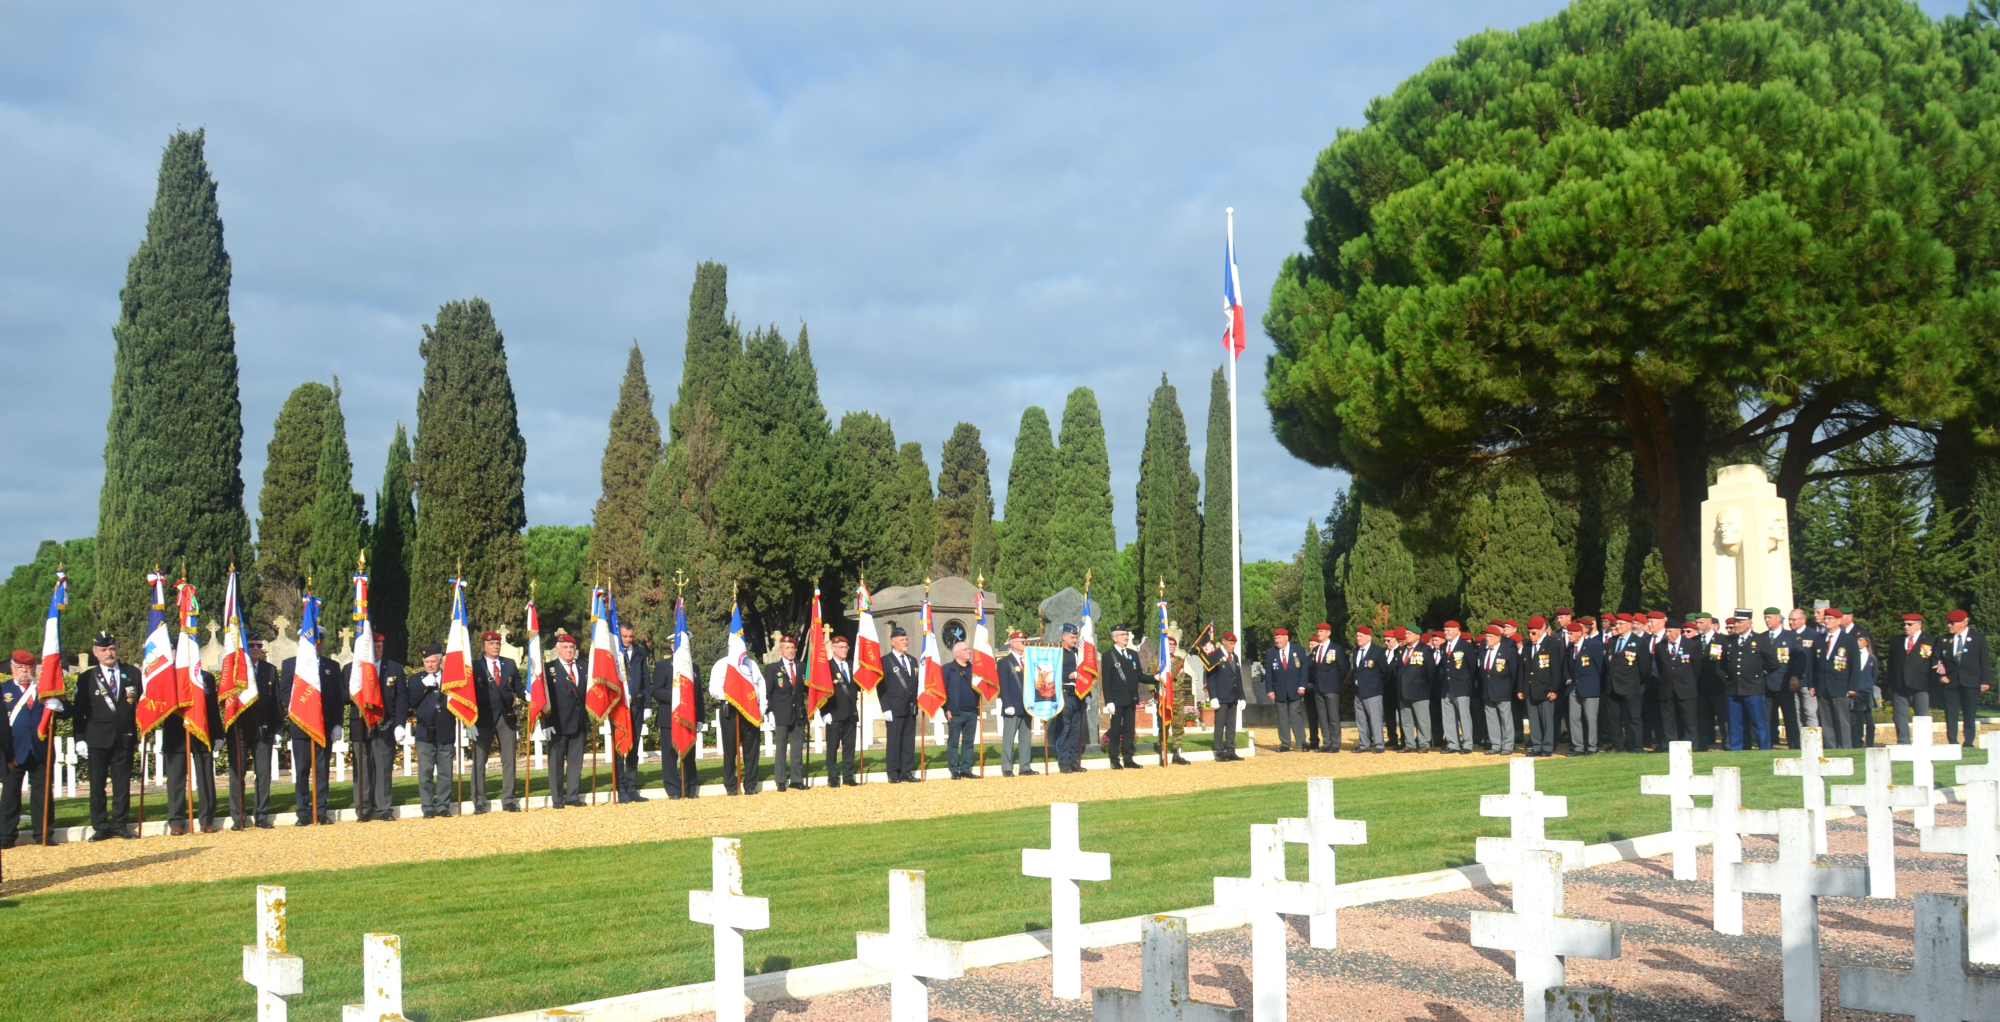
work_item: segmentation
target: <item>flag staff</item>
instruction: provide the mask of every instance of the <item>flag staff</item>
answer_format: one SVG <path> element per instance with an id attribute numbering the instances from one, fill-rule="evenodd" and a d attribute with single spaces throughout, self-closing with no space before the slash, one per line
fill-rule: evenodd
<path id="1" fill-rule="evenodd" d="M 917 708 L 920 719 L 918 727 L 920 742 L 919 767 L 919 781 L 927 780 L 927 739 L 931 716 L 924 711 L 919 697 Z M 923 662 L 919 663 L 918 691 L 920 696 L 925 691 L 927 684 L 927 671 Z M 932 579 L 927 576 L 924 580 L 924 601 L 928 608 Z M 928 618 L 924 623 L 927 630 L 932 626 Z"/>
<path id="2" fill-rule="evenodd" d="M 516 738 L 522 758 L 524 779 L 522 809 L 526 811 L 532 807 L 532 767 L 531 744 L 533 737 L 534 721 L 531 714 L 528 732 Z M 531 661 L 526 667 L 540 674 L 542 670 L 542 664 L 533 662 L 534 658 L 529 655 L 538 645 L 538 621 L 532 613 L 530 617 L 531 631 L 529 644 L 524 650 L 524 658 Z M 537 581 L 530 579 L 530 607 L 534 603 Z M 527 691 L 527 684 L 524 678 L 523 691 Z M 544 676 L 542 683 L 547 684 Z"/>
<path id="3" fill-rule="evenodd" d="M 732 707 L 733 728 L 735 741 L 735 769 L 739 793 L 744 793 L 743 774 L 743 762 L 744 754 L 741 723 L 741 709 Z M 732 584 L 732 605 L 740 613 L 740 579 Z M 725 702 L 727 702 L 727 690 L 725 686 Z"/>
<path id="4" fill-rule="evenodd" d="M 980 779 L 984 779 L 984 757 L 985 753 L 984 732 L 984 711 L 985 697 L 976 684 L 974 690 L 978 700 L 978 712 L 975 718 L 975 733 L 978 744 L 978 767 Z M 982 572 L 977 576 L 975 584 L 981 608 L 981 624 L 984 618 L 983 597 L 984 577 Z"/>
<path id="5" fill-rule="evenodd" d="M 320 821 L 317 797 L 317 751 L 308 733 L 308 761 L 306 768 L 309 784 L 309 808 L 312 826 L 318 826 Z M 313 588 L 313 578 L 309 575 L 306 584 L 305 599 L 310 600 Z M 294 774 L 296 775 L 298 765 L 294 756 Z M 313 643 L 318 644 L 318 639 L 316 635 Z M 304 638 L 302 633 L 300 637 L 301 643 Z M 295 673 L 297 663 L 295 658 Z"/>
<path id="6" fill-rule="evenodd" d="M 352 800 L 357 822 L 363 822 L 362 811 L 363 793 L 367 791 L 366 775 L 368 755 L 367 744 L 369 739 L 362 734 L 362 727 L 372 729 L 357 702 L 355 716 L 357 725 L 354 736 L 349 739 L 355 766 L 355 779 L 352 786 Z M 357 643 L 349 667 L 350 674 L 349 699 L 353 698 L 355 665 L 361 656 L 359 628 L 355 628 Z M 365 570 L 365 551 L 357 551 L 356 575 L 362 575 Z M 367 613 L 365 603 L 359 603 L 355 609 L 356 625 L 366 618 Z M 378 680 L 381 666 L 377 663 Z M 379 812 L 383 807 L 373 807 Z M 369 639 L 372 644 L 372 629 Z M 372 647 L 369 652 L 372 657 Z"/>
<path id="7" fill-rule="evenodd" d="M 859 747 L 859 771 L 858 776 L 862 784 L 867 783 L 866 750 L 870 737 L 869 728 L 865 726 L 866 718 L 862 711 L 861 700 L 862 695 L 857 684 L 856 703 L 856 743 Z M 850 672 L 857 681 L 861 647 L 860 622 L 859 607 L 857 607 L 857 632 L 851 656 Z M 862 590 L 866 591 L 865 574 L 865 566 L 858 572 L 858 584 Z M 874 639 L 879 643 L 879 632 Z"/>
<path id="8" fill-rule="evenodd" d="M 1232 615 L 1234 633 L 1243 635 L 1242 614 L 1240 523 L 1240 495 L 1238 465 L 1237 362 L 1244 344 L 1241 302 L 1233 241 L 1233 207 L 1226 207 L 1228 260 L 1226 283 L 1232 303 L 1229 331 L 1227 335 L 1229 412 L 1231 519 L 1230 530 Z"/>
<path id="9" fill-rule="evenodd" d="M 1161 605 L 1161 631 L 1159 641 L 1159 654 L 1163 676 L 1160 685 L 1167 696 L 1163 700 L 1156 689 L 1155 711 L 1158 750 L 1162 769 L 1168 765 L 1168 753 L 1165 746 L 1166 720 L 1162 708 L 1172 703 L 1172 665 L 1166 646 L 1166 626 L 1164 580 L 1162 575 L 1157 583 Z M 1166 712 L 1178 712 L 1177 707 Z"/>

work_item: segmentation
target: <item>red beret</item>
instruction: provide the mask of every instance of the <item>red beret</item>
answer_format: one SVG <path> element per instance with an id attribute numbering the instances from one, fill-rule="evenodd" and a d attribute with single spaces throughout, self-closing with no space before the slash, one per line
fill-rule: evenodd
<path id="1" fill-rule="evenodd" d="M 559 644 L 566 642 L 573 644 L 579 644 L 575 636 L 564 630 L 560 630 L 556 633 L 554 641 Z"/>
<path id="2" fill-rule="evenodd" d="M 1963 609 L 1954 609 L 1946 615 L 1947 621 L 1951 623 L 1959 623 L 1967 620 L 1969 615 Z"/>
<path id="3" fill-rule="evenodd" d="M 1485 634 L 1493 636 L 1502 636 L 1502 630 L 1499 625 L 1489 624 L 1485 630 Z"/>
<path id="4" fill-rule="evenodd" d="M 1284 626 L 1278 626 L 1273 629 L 1273 636 L 1282 635 L 1289 636 L 1289 630 Z"/>
<path id="5" fill-rule="evenodd" d="M 1906 622 L 1921 622 L 1925 619 L 1921 613 L 1909 613 L 1902 616 L 1902 620 Z"/>
<path id="6" fill-rule="evenodd" d="M 1449 620 L 1443 624 L 1445 628 L 1458 629 L 1462 628 L 1460 622 L 1453 620 Z"/>
<path id="7" fill-rule="evenodd" d="M 1547 627 L 1547 621 L 1542 615 L 1530 616 L 1528 628 L 1533 629 L 1540 629 Z"/>
<path id="8" fill-rule="evenodd" d="M 13 663 L 24 665 L 34 665 L 35 659 L 27 650 L 21 649 L 17 649 L 12 652 L 11 658 Z"/>
<path id="9" fill-rule="evenodd" d="M 840 634 L 833 634 L 828 639 L 829 644 L 835 642 L 846 644 L 850 642 L 847 636 Z"/>
<path id="10" fill-rule="evenodd" d="M 1556 616 L 1573 615 L 1573 610 L 1569 607 L 1559 607 L 1555 609 Z"/>
<path id="11" fill-rule="evenodd" d="M 1221 637 L 1221 641 L 1233 643 L 1237 641 L 1237 637 L 1233 631 L 1225 631 Z"/>
<path id="12" fill-rule="evenodd" d="M 1017 629 L 1018 630 L 1010 630 L 1007 635 L 1007 639 L 1010 640 L 1017 638 L 1026 638 L 1025 633 Z"/>
<path id="13" fill-rule="evenodd" d="M 500 633 L 494 631 L 486 631 L 481 635 L 482 641 L 497 641 L 501 639 Z"/>
<path id="14" fill-rule="evenodd" d="M 1507 627 L 1514 627 L 1518 628 L 1519 626 L 1515 619 L 1506 619 L 1502 624 Z"/>
<path id="15" fill-rule="evenodd" d="M 1655 610 L 1648 613 L 1647 617 L 1652 620 L 1661 620 L 1663 621 L 1667 619 L 1667 614 L 1663 612 Z"/>
<path id="16" fill-rule="evenodd" d="M 1316 630 L 1325 630 L 1331 632 L 1333 629 L 1330 623 L 1322 621 L 1316 624 Z"/>
<path id="17" fill-rule="evenodd" d="M 1366 625 L 1361 625 L 1356 630 L 1357 634 L 1373 636 L 1372 628 Z"/>
<path id="18" fill-rule="evenodd" d="M 1568 626 L 1568 631 L 1574 633 L 1583 633 L 1584 627 L 1580 621 L 1572 621 Z"/>

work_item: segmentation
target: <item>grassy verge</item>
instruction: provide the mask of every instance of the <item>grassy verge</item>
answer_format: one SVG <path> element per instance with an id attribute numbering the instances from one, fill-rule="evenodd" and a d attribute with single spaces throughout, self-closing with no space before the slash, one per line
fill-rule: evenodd
<path id="1" fill-rule="evenodd" d="M 360 935 L 371 930 L 403 936 L 405 1010 L 419 1020 L 467 1019 L 710 979 L 710 931 L 686 920 L 686 890 L 708 885 L 708 842 L 696 839 L 291 874 L 276 862 L 268 881 L 288 886 L 291 949 L 305 958 L 307 994 L 292 1001 L 296 1020 L 330 1020 L 360 993 Z M 899 867 L 926 869 L 932 934 L 969 940 L 1045 927 L 1048 885 L 1019 876 L 1019 849 L 1047 843 L 1047 811 L 1028 809 L 952 817 L 747 834 L 743 839 L 748 893 L 771 899 L 773 927 L 747 938 L 753 972 L 852 958 L 855 931 L 886 925 L 886 870 Z M 254 879 L 31 896 L 0 901 L 0 938 L 13 1004 L 38 1003 L 49 1018 L 197 1020 L 247 1017 L 253 992 L 239 981 L 240 946 L 252 938 Z M 1289 783 L 1087 804 L 1081 818 L 1084 847 L 1113 853 L 1114 880 L 1083 886 L 1086 919 L 1105 919 L 1208 903 L 1217 875 L 1248 875 L 1247 825 L 1304 812 L 1304 785 Z M 1477 795 L 1506 789 L 1506 766 L 1493 765 L 1352 779 L 1339 786 L 1340 815 L 1369 822 L 1369 844 L 1340 853 L 1341 881 L 1435 869 L 1469 861 L 1475 835 L 1505 833 L 1505 821 L 1477 816 Z M 1569 797 L 1572 816 L 1549 824 L 1552 837 L 1600 841 L 1667 829 L 1666 800 L 1638 795 L 1638 775 L 1665 772 L 1665 755 L 1605 756 L 1540 764 L 1539 787 Z M 1771 775 L 1772 753 L 1704 754 L 1700 769 L 1728 763 L 1744 767 L 1746 804 L 1767 808 L 1798 804 L 1800 782 Z M 1303 849 L 1293 846 L 1292 875 L 1303 876 Z"/>

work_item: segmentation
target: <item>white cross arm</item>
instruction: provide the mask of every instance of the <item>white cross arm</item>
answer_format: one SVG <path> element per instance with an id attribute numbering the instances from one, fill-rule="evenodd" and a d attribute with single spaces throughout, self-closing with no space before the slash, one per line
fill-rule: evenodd
<path id="1" fill-rule="evenodd" d="M 1915 761 L 1956 761 L 1962 759 L 1963 747 L 1956 744 L 1932 744 L 1927 741 L 1916 741 L 1913 736 L 1913 744 L 1890 746 L 1891 760 L 1896 761 L 1917 762 Z M 1923 734 L 1924 730 L 1920 726 L 1913 734 Z"/>
<path id="2" fill-rule="evenodd" d="M 1907 808 L 1931 804 L 1931 789 L 1925 786 L 1907 785 L 1891 785 L 1881 789 L 1884 793 L 1878 802 L 1872 792 L 1879 790 L 1866 785 L 1835 785 L 1830 787 L 1832 804 L 1861 808 L 1876 806 Z"/>
<path id="3" fill-rule="evenodd" d="M 1559 853 L 1562 857 L 1562 868 L 1566 873 L 1584 868 L 1585 842 L 1546 839 L 1526 842 L 1526 847 L 1522 847 L 1518 839 L 1503 837 L 1477 837 L 1475 844 L 1475 861 L 1482 865 L 1501 865 L 1515 863 L 1523 852 L 1544 851 Z"/>
<path id="4" fill-rule="evenodd" d="M 1317 843 L 1337 845 L 1365 845 L 1367 841 L 1366 821 L 1340 820 L 1322 821 L 1316 833 L 1312 821 L 1307 818 L 1280 818 L 1277 823 L 1282 840 L 1289 843 Z"/>
<path id="5" fill-rule="evenodd" d="M 1806 869 L 1802 878 L 1793 878 L 1794 867 L 1789 864 L 1775 862 L 1733 863 L 1734 889 L 1744 893 L 1782 895 L 1795 885 L 1805 888 L 1803 892 L 1822 897 L 1838 897 L 1861 898 L 1868 895 L 1867 870 L 1857 867 L 1831 867 L 1817 866 Z"/>
<path id="6" fill-rule="evenodd" d="M 1022 849 L 1022 874 L 1028 877 L 1085 881 L 1107 881 L 1111 875 L 1111 858 L 1110 853 L 1070 851 L 1047 849 Z"/>
<path id="7" fill-rule="evenodd" d="M 911 938 L 896 934 L 861 932 L 857 934 L 857 957 L 865 966 L 886 972 L 898 972 L 931 979 L 955 979 L 964 975 L 962 943 L 935 938 Z"/>
<path id="8" fill-rule="evenodd" d="M 1808 770 L 1806 766 L 1807 761 L 1801 758 L 1773 760 L 1774 775 L 1790 777 L 1811 776 L 1850 776 L 1853 772 L 1854 761 L 1846 758 L 1831 758 L 1817 760 L 1813 769 Z"/>
<path id="9" fill-rule="evenodd" d="M 1274 881 L 1255 878 L 1219 877 L 1214 879 L 1216 905 L 1252 911 L 1263 911 L 1291 915 L 1313 915 L 1325 913 L 1330 907 L 1325 885 L 1304 881 Z"/>
<path id="10" fill-rule="evenodd" d="M 767 898 L 725 894 L 704 890 L 690 890 L 689 894 L 690 918 L 693 922 L 713 926 L 724 926 L 746 930 L 761 930 L 769 927 L 769 902 Z"/>
<path id="11" fill-rule="evenodd" d="M 259 947 L 243 946 L 243 979 L 246 983 L 280 997 L 297 996 L 303 992 L 303 961 L 298 956 L 283 952 L 272 951 Z"/>
<path id="12" fill-rule="evenodd" d="M 1476 947 L 1517 951 L 1531 943 L 1544 946 L 1552 954 L 1602 959 L 1619 958 L 1622 953 L 1622 923 L 1566 917 L 1540 918 L 1523 917 L 1510 912 L 1475 911 L 1471 913 L 1469 943 Z M 1547 937 L 1530 937 L 1524 930 L 1547 930 Z"/>
<path id="13" fill-rule="evenodd" d="M 1655 795 L 1668 795 L 1713 796 L 1714 781 L 1712 775 L 1687 776 L 1667 775 L 1645 775 L 1640 778 L 1642 794 Z"/>
<path id="14" fill-rule="evenodd" d="M 1488 817 L 1508 817 L 1516 814 L 1516 799 L 1534 798 L 1540 816 L 1545 818 L 1564 817 L 1568 816 L 1566 796 L 1550 796 L 1535 792 L 1524 795 L 1512 793 L 1504 794 L 1486 794 L 1481 796 L 1480 815 Z"/>
<path id="15" fill-rule="evenodd" d="M 1724 822 L 1732 822 L 1733 826 L 1726 828 L 1726 832 L 1740 834 L 1776 834 L 1779 828 L 1778 815 L 1775 810 L 1736 810 L 1727 814 L 1728 820 L 1719 819 L 1715 807 L 1681 807 L 1673 810 L 1675 828 L 1708 833 L 1725 832 Z"/>

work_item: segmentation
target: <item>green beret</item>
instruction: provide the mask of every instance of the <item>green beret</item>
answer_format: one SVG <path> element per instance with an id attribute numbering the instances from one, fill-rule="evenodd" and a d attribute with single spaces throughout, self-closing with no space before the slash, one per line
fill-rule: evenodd
<path id="1" fill-rule="evenodd" d="M 1783 612 L 1778 607 L 1772 606 L 1764 609 L 1764 613 L 1768 615 L 1781 615 Z"/>

